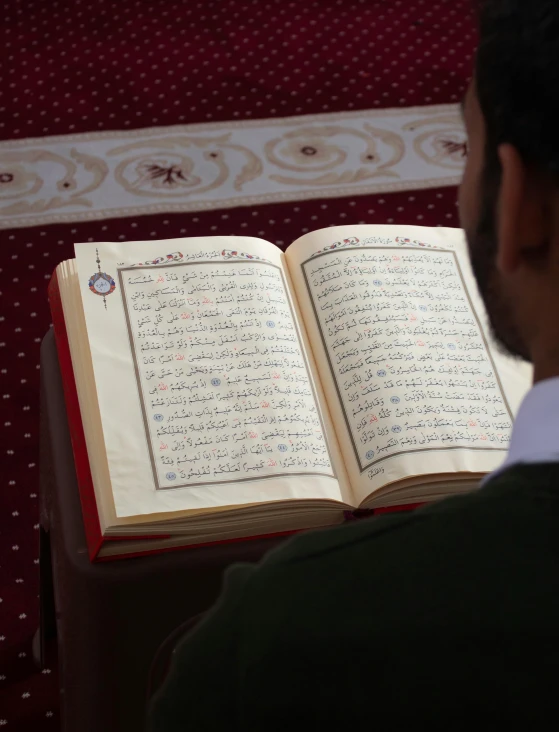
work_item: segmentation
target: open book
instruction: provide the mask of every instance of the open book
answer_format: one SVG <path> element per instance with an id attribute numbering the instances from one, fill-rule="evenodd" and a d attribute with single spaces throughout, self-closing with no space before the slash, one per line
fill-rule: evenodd
<path id="1" fill-rule="evenodd" d="M 339 523 L 349 511 L 431 501 L 475 488 L 483 475 L 499 466 L 507 451 L 513 416 L 530 384 L 530 368 L 502 355 L 492 343 L 460 229 L 381 226 L 350 226 L 325 229 L 302 236 L 283 253 L 271 243 L 255 238 L 217 237 L 138 242 L 75 244 L 76 258 L 59 264 L 49 290 L 55 331 L 64 379 L 90 554 L 99 559 Z"/>

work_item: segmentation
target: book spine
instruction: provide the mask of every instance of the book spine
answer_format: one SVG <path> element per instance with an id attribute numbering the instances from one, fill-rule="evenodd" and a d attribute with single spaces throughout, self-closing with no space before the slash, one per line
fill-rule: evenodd
<path id="1" fill-rule="evenodd" d="M 87 450 L 68 340 L 57 275 L 55 270 L 48 286 L 48 295 L 59 362 L 63 385 L 66 409 L 74 458 L 77 479 L 81 502 L 84 525 L 90 560 L 95 561 L 102 545 L 103 540 Z"/>

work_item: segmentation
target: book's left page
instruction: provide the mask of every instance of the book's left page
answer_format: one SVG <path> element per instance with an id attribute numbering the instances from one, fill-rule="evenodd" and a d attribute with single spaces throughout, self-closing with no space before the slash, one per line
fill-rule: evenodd
<path id="1" fill-rule="evenodd" d="M 349 505 L 351 496 L 338 444 L 283 263 L 281 251 L 263 240 L 236 237 L 118 243 L 76 244 L 76 265 L 102 429 L 104 447 L 117 519 L 299 499 L 334 501 Z"/>

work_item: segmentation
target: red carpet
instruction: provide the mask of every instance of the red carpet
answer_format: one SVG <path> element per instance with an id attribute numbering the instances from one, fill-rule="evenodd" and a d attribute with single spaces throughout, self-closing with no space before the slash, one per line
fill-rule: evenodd
<path id="1" fill-rule="evenodd" d="M 470 75 L 475 38 L 470 0 L 341 0 L 180 2 L 176 0 L 54 1 L 10 0 L 2 12 L 3 87 L 0 93 L 0 137 L 4 140 L 172 125 L 453 103 L 461 98 Z M 57 223 L 0 230 L 0 354 L 2 454 L 0 524 L 0 726 L 8 730 L 54 730 L 60 728 L 56 669 L 38 671 L 32 662 L 31 639 L 38 623 L 38 431 L 39 345 L 50 323 L 46 294 L 47 281 L 58 261 L 73 256 L 73 242 L 237 234 L 263 237 L 284 246 L 305 231 L 345 223 L 395 223 L 457 226 L 454 187 L 363 196 L 329 197 L 209 211 L 194 211 L 64 223 L 63 210 Z M 12 204 L 30 180 L 23 161 L 0 148 L 0 226 L 4 207 Z"/>

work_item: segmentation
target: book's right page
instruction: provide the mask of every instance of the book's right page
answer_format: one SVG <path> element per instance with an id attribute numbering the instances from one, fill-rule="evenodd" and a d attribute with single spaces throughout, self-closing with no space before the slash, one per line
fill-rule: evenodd
<path id="1" fill-rule="evenodd" d="M 358 225 L 325 229 L 302 236 L 287 249 L 286 259 L 336 428 L 353 490 L 360 501 L 396 482 L 450 476 L 473 479 L 498 467 L 504 459 L 509 443 L 512 421 L 522 399 L 531 384 L 531 367 L 501 353 L 492 338 L 485 313 L 471 270 L 464 235 L 460 229 Z"/>

